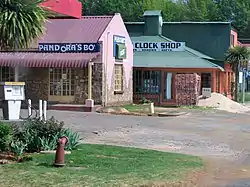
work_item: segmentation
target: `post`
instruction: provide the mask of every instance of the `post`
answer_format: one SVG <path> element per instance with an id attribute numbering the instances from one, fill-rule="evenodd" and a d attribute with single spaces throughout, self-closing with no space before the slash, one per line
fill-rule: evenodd
<path id="1" fill-rule="evenodd" d="M 14 69 L 14 81 L 17 82 L 19 81 L 19 68 L 17 65 Z"/>
<path id="2" fill-rule="evenodd" d="M 154 103 L 150 103 L 150 113 L 153 114 L 155 113 L 154 107 Z"/>
<path id="3" fill-rule="evenodd" d="M 246 74 L 247 73 L 243 72 L 243 76 L 242 87 L 242 102 L 244 105 L 245 101 L 245 83 L 246 79 L 245 76 L 246 78 Z"/>
<path id="4" fill-rule="evenodd" d="M 92 112 L 92 111 L 94 107 L 94 100 L 92 98 L 92 67 L 93 63 L 90 61 L 88 65 L 88 99 L 85 100 L 85 112 Z"/>
<path id="5" fill-rule="evenodd" d="M 43 118 L 43 113 L 42 104 L 42 100 L 39 100 L 39 119 L 42 120 Z"/>
<path id="6" fill-rule="evenodd" d="M 46 120 L 47 120 L 47 101 L 43 101 L 43 119 Z"/>
<path id="7" fill-rule="evenodd" d="M 88 99 L 92 99 L 92 62 L 90 61 L 88 65 Z"/>
<path id="8" fill-rule="evenodd" d="M 28 99 L 28 115 L 30 118 L 32 114 L 31 105 L 31 99 Z"/>

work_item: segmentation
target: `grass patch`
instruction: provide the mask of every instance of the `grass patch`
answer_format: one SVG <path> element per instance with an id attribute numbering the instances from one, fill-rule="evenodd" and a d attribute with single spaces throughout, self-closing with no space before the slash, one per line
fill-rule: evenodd
<path id="1" fill-rule="evenodd" d="M 142 105 L 142 104 L 137 105 L 135 104 L 130 104 L 132 105 L 127 105 L 121 106 L 130 112 L 141 112 L 145 109 L 149 107 L 149 104 Z"/>
<path id="2" fill-rule="evenodd" d="M 249 102 L 250 100 L 250 92 L 245 92 L 245 102 Z M 243 102 L 243 98 L 242 93 L 239 93 L 239 102 L 242 103 Z"/>
<path id="3" fill-rule="evenodd" d="M 65 155 L 66 165 L 64 168 L 55 168 L 51 166 L 54 160 L 54 155 L 43 155 L 41 154 L 35 155 L 32 161 L 16 164 L 4 165 L 0 166 L 0 186 L 24 187 L 29 186 L 103 186 L 108 186 L 137 185 L 152 182 L 171 182 L 183 180 L 187 173 L 203 168 L 203 161 L 198 157 L 186 155 L 148 150 L 102 145 L 81 145 L 78 151 L 73 151 L 71 155 Z"/>

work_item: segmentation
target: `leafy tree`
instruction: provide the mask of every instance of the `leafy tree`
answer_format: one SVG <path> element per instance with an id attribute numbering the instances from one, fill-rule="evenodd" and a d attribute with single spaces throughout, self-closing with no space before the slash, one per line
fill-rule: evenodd
<path id="1" fill-rule="evenodd" d="M 37 38 L 43 33 L 44 29 L 44 24 L 46 21 L 47 15 L 47 11 L 38 5 L 44 1 L 40 0 L 1 0 L 0 3 L 0 48 L 5 49 L 28 48 L 32 41 Z"/>
<path id="2" fill-rule="evenodd" d="M 142 21 L 143 19 L 142 15 L 145 10 L 162 10 L 163 14 L 164 21 L 232 21 L 233 25 L 238 31 L 240 36 L 250 37 L 250 0 L 240 0 L 80 0 L 83 4 L 83 15 L 108 15 L 113 14 L 117 12 L 121 13 L 124 21 Z"/>
<path id="3" fill-rule="evenodd" d="M 250 53 L 247 47 L 243 46 L 236 46 L 234 47 L 229 49 L 226 55 L 226 58 L 225 58 L 228 63 L 230 63 L 231 66 L 235 74 L 235 87 L 234 98 L 237 102 L 238 100 L 239 86 L 238 81 L 239 83 L 239 75 L 240 67 L 246 63 L 247 63 L 250 55 Z"/>
<path id="4" fill-rule="evenodd" d="M 143 13 L 143 0 L 80 0 L 83 4 L 83 15 L 112 15 L 115 13 L 120 13 L 125 21 L 140 21 L 142 17 Z"/>
<path id="5" fill-rule="evenodd" d="M 221 19 L 219 20 L 224 21 L 232 21 L 232 23 L 234 26 L 238 31 L 240 35 L 244 35 L 244 32 L 246 29 L 250 20 L 249 18 L 250 8 L 250 3 L 246 1 L 240 0 L 221 0 L 215 2 L 217 5 L 219 9 L 219 12 Z"/>

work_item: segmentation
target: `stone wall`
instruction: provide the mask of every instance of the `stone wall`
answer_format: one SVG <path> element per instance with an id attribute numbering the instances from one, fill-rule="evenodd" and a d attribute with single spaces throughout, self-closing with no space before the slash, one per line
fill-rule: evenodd
<path id="1" fill-rule="evenodd" d="M 83 69 L 77 69 L 76 71 L 76 75 L 75 86 L 76 84 L 75 91 L 75 99 L 74 103 L 79 104 L 85 104 L 85 101 L 88 97 L 88 69 L 87 67 Z M 103 79 L 102 75 L 103 71 L 102 72 L 103 68 L 101 63 L 96 63 L 93 65 L 92 74 L 92 97 L 94 100 L 96 105 L 97 104 L 102 104 L 102 91 Z"/>
<path id="2" fill-rule="evenodd" d="M 48 68 L 28 68 L 24 70 L 25 74 L 25 75 L 21 77 L 20 81 L 24 81 L 26 82 L 25 91 L 26 97 L 27 99 L 31 99 L 33 103 L 38 103 L 39 99 L 46 100 L 48 100 L 49 90 L 49 72 Z M 75 82 L 75 95 L 74 102 L 72 103 L 79 104 L 85 104 L 85 101 L 88 97 L 88 68 L 86 67 L 87 68 L 75 69 L 76 73 Z M 92 85 L 93 83 L 92 92 L 92 96 L 95 101 L 95 104 L 101 104 L 102 102 L 102 91 L 103 87 L 102 85 L 103 81 L 102 74 L 102 64 L 95 63 L 93 66 L 93 70 Z"/>
<path id="3" fill-rule="evenodd" d="M 25 81 L 26 85 L 25 87 L 25 91 L 26 99 L 31 99 L 33 104 L 38 103 L 39 99 L 46 100 L 48 100 L 48 96 L 49 80 L 49 73 L 47 68 L 27 68 L 23 73 L 22 71 L 19 73 L 25 75 L 20 78 L 20 81 Z"/>
<path id="4" fill-rule="evenodd" d="M 108 89 L 108 98 L 107 105 L 112 106 L 117 106 L 126 104 L 130 104 L 133 103 L 133 82 L 132 74 L 133 72 L 131 68 L 130 73 L 130 75 L 128 85 L 125 76 L 123 79 L 123 93 L 121 94 L 116 94 L 114 93 L 115 81 L 115 68 L 113 68 L 112 79 L 110 80 L 112 80 L 110 89 Z M 124 75 L 126 70 L 128 71 L 128 69 L 123 68 Z"/>

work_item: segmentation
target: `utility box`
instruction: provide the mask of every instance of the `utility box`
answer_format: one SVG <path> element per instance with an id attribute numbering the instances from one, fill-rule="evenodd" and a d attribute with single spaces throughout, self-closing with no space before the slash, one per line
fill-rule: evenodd
<path id="1" fill-rule="evenodd" d="M 20 117 L 21 103 L 22 100 L 25 100 L 24 88 L 25 84 L 24 82 L 1 82 L 0 85 L 0 98 L 2 102 L 2 104 L 3 116 L 5 120 L 19 120 Z"/>
<path id="2" fill-rule="evenodd" d="M 202 88 L 202 96 L 203 98 L 207 98 L 211 97 L 211 88 Z"/>

